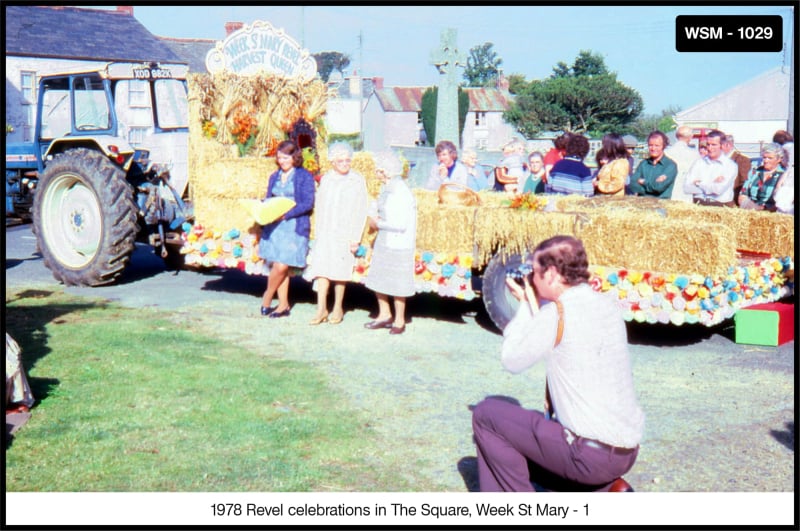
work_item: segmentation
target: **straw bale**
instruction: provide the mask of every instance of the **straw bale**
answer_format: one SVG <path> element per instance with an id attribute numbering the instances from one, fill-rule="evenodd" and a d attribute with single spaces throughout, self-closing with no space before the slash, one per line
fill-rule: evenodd
<path id="1" fill-rule="evenodd" d="M 439 208 L 417 208 L 417 234 L 416 245 L 418 249 L 447 253 L 472 253 L 474 246 L 474 223 L 476 207 L 469 207 L 446 205 L 438 205 Z"/>
<path id="2" fill-rule="evenodd" d="M 576 215 L 569 213 L 532 211 L 502 207 L 479 207 L 476 212 L 475 231 L 476 252 L 475 263 L 481 265 L 487 264 L 495 252 L 499 252 L 504 255 L 527 253 L 542 241 L 553 236 L 561 234 L 576 234 Z"/>
<path id="3" fill-rule="evenodd" d="M 260 235 L 260 227 L 239 203 L 239 199 L 235 198 L 208 197 L 200 196 L 194 202 L 195 219 L 207 229 L 222 233 L 235 229 L 243 233 L 252 232 Z"/>
<path id="4" fill-rule="evenodd" d="M 733 230 L 723 225 L 711 223 L 699 224 L 689 220 L 652 216 L 630 216 L 613 213 L 597 213 L 590 215 L 590 221 L 581 228 L 579 236 L 584 243 L 590 263 L 615 267 L 621 267 L 644 271 L 655 271 L 669 273 L 695 273 L 721 275 L 725 273 L 728 267 L 735 264 L 737 259 Z"/>
<path id="5" fill-rule="evenodd" d="M 274 161 L 264 158 L 243 158 L 235 160 L 221 160 L 209 163 L 198 169 L 194 184 L 196 197 L 241 199 L 248 198 L 263 198 L 266 191 L 269 175 L 275 171 L 276 165 Z"/>
<path id="6" fill-rule="evenodd" d="M 484 191 L 477 192 L 481 200 L 481 205 L 489 207 L 498 207 L 508 203 L 510 196 L 504 192 L 500 192 L 484 190 Z"/>
<path id="7" fill-rule="evenodd" d="M 670 216 L 680 217 L 698 223 L 709 221 L 733 228 L 736 248 L 741 250 L 768 254 L 779 257 L 794 256 L 794 217 L 771 212 L 733 208 L 707 207 L 683 202 L 667 201 L 665 208 Z"/>
<path id="8" fill-rule="evenodd" d="M 768 254 L 781 257 L 794 255 L 794 227 L 792 217 L 779 215 L 770 212 L 740 209 L 702 206 L 679 201 L 640 197 L 602 197 L 584 198 L 580 196 L 556 196 L 554 200 L 555 207 L 560 211 L 603 212 L 626 212 L 634 217 L 643 215 L 644 212 L 657 212 L 665 217 L 690 221 L 692 225 L 704 225 L 710 223 L 732 229 L 735 249 Z M 674 241 L 671 245 L 679 245 L 681 237 L 674 234 Z"/>

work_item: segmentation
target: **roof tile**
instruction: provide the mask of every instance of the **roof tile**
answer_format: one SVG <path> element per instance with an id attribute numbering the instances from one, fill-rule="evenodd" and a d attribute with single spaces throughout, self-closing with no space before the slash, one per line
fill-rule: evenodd
<path id="1" fill-rule="evenodd" d="M 420 112 L 422 95 L 428 87 L 386 87 L 382 89 L 376 89 L 375 94 L 385 112 Z M 471 88 L 464 88 L 469 98 L 469 111 L 493 111 L 502 112 L 508 109 L 512 97 L 506 92 L 493 88 Z"/>
<path id="2" fill-rule="evenodd" d="M 6 55 L 105 61 L 138 61 L 185 62 L 166 44 L 153 35 L 134 17 L 124 12 L 110 10 L 88 9 L 60 6 L 4 5 L 6 45 Z"/>

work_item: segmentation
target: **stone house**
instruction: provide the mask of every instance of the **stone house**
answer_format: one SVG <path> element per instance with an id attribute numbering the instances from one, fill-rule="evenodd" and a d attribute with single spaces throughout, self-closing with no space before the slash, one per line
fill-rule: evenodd
<path id="1" fill-rule="evenodd" d="M 325 118 L 327 133 L 331 135 L 354 136 L 361 136 L 362 130 L 362 109 L 369 96 L 374 89 L 375 78 L 362 78 L 357 73 L 347 76 L 336 70 L 328 78 L 328 98 Z"/>
<path id="2" fill-rule="evenodd" d="M 423 132 L 421 109 L 422 95 L 428 87 L 384 87 L 382 78 L 374 78 L 374 91 L 368 96 L 363 112 L 363 127 L 366 150 L 375 151 L 391 147 L 410 147 L 429 144 Z M 459 148 L 464 149 L 470 148 L 480 151 L 497 151 L 509 140 L 518 135 L 513 127 L 503 120 L 503 112 L 508 109 L 512 97 L 508 92 L 506 87 L 498 88 L 464 88 L 469 98 L 469 106 Z"/>
<path id="3" fill-rule="evenodd" d="M 89 9 L 62 6 L 4 5 L 6 44 L 6 125 L 14 129 L 6 137 L 7 142 L 32 142 L 34 130 L 38 82 L 40 75 L 96 67 L 111 61 L 141 62 L 145 61 L 185 63 L 169 46 L 153 35 L 133 16 L 133 6 L 119 6 L 114 10 Z M 128 89 L 129 108 L 123 110 L 128 139 L 132 145 L 139 144 L 152 128 L 149 96 L 132 82 Z"/>

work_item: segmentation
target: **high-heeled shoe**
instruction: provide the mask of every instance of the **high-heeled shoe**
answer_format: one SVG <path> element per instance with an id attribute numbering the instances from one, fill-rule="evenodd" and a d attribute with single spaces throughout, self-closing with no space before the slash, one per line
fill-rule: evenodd
<path id="1" fill-rule="evenodd" d="M 288 317 L 290 314 L 290 308 L 285 309 L 287 310 L 279 311 L 272 311 L 269 315 L 270 318 L 277 318 Z"/>
<path id="2" fill-rule="evenodd" d="M 342 315 L 336 316 L 331 315 L 328 321 L 330 325 L 334 325 L 339 324 L 343 321 L 343 313 Z"/>
<path id="3" fill-rule="evenodd" d="M 326 313 L 322 315 L 318 315 L 309 321 L 310 326 L 311 325 L 318 325 L 327 321 L 328 321 L 328 314 L 326 311 Z"/>
<path id="4" fill-rule="evenodd" d="M 392 328 L 393 318 L 389 318 L 385 320 L 374 320 L 364 324 L 364 327 L 370 330 Z"/>
<path id="5" fill-rule="evenodd" d="M 269 307 L 261 306 L 260 312 L 261 311 L 261 316 L 267 316 L 274 312 L 275 311 L 275 307 Z"/>

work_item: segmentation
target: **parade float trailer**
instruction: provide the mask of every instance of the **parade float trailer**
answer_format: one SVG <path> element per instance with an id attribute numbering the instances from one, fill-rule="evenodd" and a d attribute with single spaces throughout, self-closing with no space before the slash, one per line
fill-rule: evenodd
<path id="1" fill-rule="evenodd" d="M 480 206 L 461 206 L 440 203 L 437 192 L 414 190 L 418 208 L 418 221 L 415 283 L 417 291 L 465 300 L 481 297 L 492 320 L 502 329 L 514 313 L 517 304 L 504 285 L 508 271 L 519 267 L 528 251 L 545 239 L 558 234 L 571 234 L 583 240 L 591 266 L 591 285 L 598 291 L 614 293 L 628 321 L 677 325 L 699 323 L 710 327 L 734 316 L 737 310 L 761 303 L 776 301 L 793 295 L 794 254 L 793 217 L 771 213 L 708 207 L 664 200 L 640 198 L 589 198 L 566 196 L 539 196 L 535 201 L 545 209 L 518 208 L 502 193 L 482 192 Z M 216 189 L 218 196 L 204 198 L 214 212 L 206 211 L 200 202 L 195 205 L 198 224 L 186 227 L 186 264 L 195 267 L 236 268 L 250 274 L 267 275 L 269 269 L 257 253 L 260 228 L 242 208 L 235 208 L 239 199 L 263 196 L 270 169 L 242 161 L 244 175 L 234 178 L 240 186 L 250 183 L 250 192 L 240 188 L 241 195 L 223 195 L 223 186 Z M 353 274 L 353 282 L 362 282 L 368 274 L 373 234 L 365 233 Z M 374 183 L 374 166 L 368 153 L 356 153 L 354 168 Z M 230 176 L 237 164 L 225 165 Z M 233 209 L 226 212 L 224 202 Z M 328 166 L 323 156 L 322 169 Z"/>
<path id="2" fill-rule="evenodd" d="M 590 260 L 593 289 L 615 295 L 627 320 L 646 323 L 714 325 L 732 317 L 741 308 L 785 298 L 793 293 L 794 217 L 767 212 L 709 207 L 652 198 L 628 197 L 528 196 L 510 197 L 504 193 L 480 192 L 479 203 L 468 206 L 444 200 L 439 192 L 414 189 L 418 212 L 415 273 L 416 292 L 468 300 L 481 297 L 492 320 L 502 330 L 517 306 L 504 284 L 508 271 L 519 267 L 526 253 L 542 240 L 558 234 L 570 234 L 583 240 Z M 258 71 L 244 75 L 221 68 L 219 72 L 190 77 L 189 178 L 196 223 L 183 226 L 185 265 L 200 268 L 233 268 L 255 275 L 268 275 L 268 265 L 257 255 L 260 228 L 241 201 L 264 198 L 269 175 L 277 169 L 273 151 L 279 141 L 291 137 L 304 149 L 305 166 L 319 177 L 330 169 L 322 121 L 327 91 L 319 79 Z M 259 31 L 273 31 L 269 26 L 246 27 L 218 46 L 220 61 L 240 61 L 229 49 L 231 42 L 262 42 Z M 352 168 L 366 177 L 369 194 L 375 199 L 380 187 L 371 153 L 355 152 Z M 365 231 L 352 280 L 361 283 L 368 275 L 374 233 Z"/>

